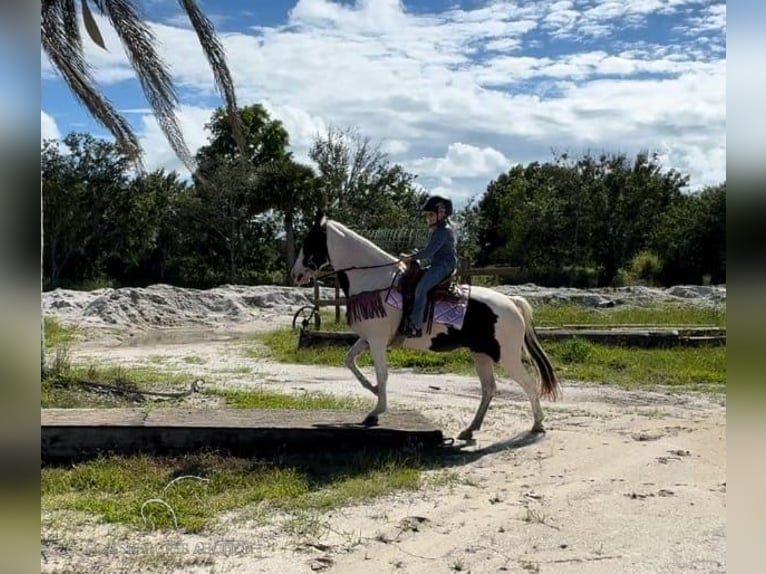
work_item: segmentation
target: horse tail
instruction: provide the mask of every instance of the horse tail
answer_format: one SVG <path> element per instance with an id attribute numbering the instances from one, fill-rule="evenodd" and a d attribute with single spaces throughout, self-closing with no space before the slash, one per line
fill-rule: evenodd
<path id="1" fill-rule="evenodd" d="M 524 344 L 528 352 L 536 365 L 541 378 L 542 387 L 541 396 L 546 397 L 552 400 L 556 400 L 561 394 L 561 387 L 553 368 L 552 363 L 540 344 L 533 322 L 533 311 L 531 306 L 527 300 L 520 296 L 510 296 L 510 298 L 520 311 L 522 315 L 525 327 Z"/>

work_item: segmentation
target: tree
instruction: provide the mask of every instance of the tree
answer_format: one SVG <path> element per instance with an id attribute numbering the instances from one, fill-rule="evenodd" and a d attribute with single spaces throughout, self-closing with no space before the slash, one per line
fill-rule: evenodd
<path id="1" fill-rule="evenodd" d="M 261 196 L 265 198 L 271 207 L 282 215 L 285 233 L 285 281 L 289 279 L 289 272 L 296 259 L 296 242 L 295 238 L 296 218 L 302 215 L 304 220 L 309 220 L 320 201 L 321 197 L 319 192 L 318 181 L 312 169 L 295 161 L 288 156 L 265 166 L 259 172 L 259 184 Z"/>
<path id="2" fill-rule="evenodd" d="M 572 161 L 565 154 L 556 156 L 553 163 L 518 165 L 491 182 L 476 209 L 480 218 L 479 243 L 483 262 L 502 262 L 521 266 L 539 279 L 559 283 L 568 280 L 570 284 L 579 283 L 580 266 L 598 268 L 598 283 L 608 286 L 636 254 L 650 246 L 654 234 L 670 207 L 681 197 L 687 178 L 674 170 L 664 171 L 656 157 L 639 153 L 632 162 L 625 155 L 604 153 L 597 158 L 589 154 Z"/>
<path id="3" fill-rule="evenodd" d="M 83 279 L 97 278 L 103 271 L 102 265 L 108 253 L 124 251 L 113 244 L 114 240 L 132 231 L 118 226 L 128 224 L 130 209 L 124 202 L 124 193 L 128 187 L 128 174 L 130 163 L 119 151 L 114 143 L 98 139 L 88 134 L 69 133 L 61 143 L 67 153 L 63 153 L 53 142 L 47 142 L 43 148 L 41 162 L 44 208 L 45 235 L 48 239 L 44 246 L 45 265 L 51 285 L 57 285 L 63 272 L 68 269 L 70 276 L 78 276 Z"/>
<path id="4" fill-rule="evenodd" d="M 372 229 L 391 226 L 391 222 L 398 222 L 401 226 L 420 224 L 419 209 L 427 194 L 414 185 L 415 176 L 407 172 L 398 164 L 392 165 L 384 152 L 368 138 L 364 138 L 354 129 L 341 130 L 331 127 L 325 136 L 316 138 L 309 154 L 317 166 L 317 175 L 324 206 L 333 217 L 358 229 Z"/>
<path id="5" fill-rule="evenodd" d="M 234 111 L 221 108 L 214 111 L 211 120 L 204 126 L 210 133 L 207 144 L 198 150 L 196 158 L 198 165 L 195 176 L 204 176 L 208 168 L 215 168 L 222 163 L 233 163 L 243 161 L 253 167 L 259 167 L 288 157 L 289 135 L 281 121 L 271 118 L 265 107 L 260 104 L 253 104 Z M 233 127 L 238 124 L 242 127 L 243 138 L 242 146 L 239 146 L 233 132 Z"/>
<path id="6" fill-rule="evenodd" d="M 631 165 L 625 154 L 602 154 L 597 163 L 590 157 L 583 158 L 580 163 L 588 166 L 596 176 L 594 180 L 585 182 L 590 191 L 589 214 L 592 219 L 592 246 L 593 256 L 600 266 L 600 285 L 610 285 L 617 275 L 618 270 L 627 264 L 634 255 L 647 246 L 664 213 L 680 198 L 682 188 L 687 184 L 688 178 L 672 169 L 664 172 L 656 155 L 650 156 L 646 153 L 639 153 Z"/>
<path id="7" fill-rule="evenodd" d="M 726 281 L 726 183 L 706 188 L 696 193 L 682 195 L 664 215 L 653 235 L 652 249 L 662 256 L 662 278 L 664 283 L 699 283 L 707 275 L 712 283 L 721 283 Z"/>
<path id="8" fill-rule="evenodd" d="M 267 110 L 259 103 L 239 109 L 238 113 L 244 126 L 246 153 L 241 155 L 232 137 L 228 113 L 219 108 L 206 126 L 210 132 L 209 143 L 198 151 L 198 167 L 195 177 L 201 181 L 208 179 L 213 171 L 223 169 L 222 166 L 234 166 L 240 164 L 240 168 L 229 167 L 233 176 L 235 172 L 250 183 L 237 182 L 231 184 L 242 188 L 242 201 L 249 201 L 252 217 L 272 209 L 282 217 L 285 231 L 285 269 L 289 271 L 295 259 L 295 231 L 296 217 L 305 210 L 314 209 L 320 199 L 313 170 L 295 161 L 289 151 L 289 135 L 280 121 L 271 118 Z M 229 191 L 221 189 L 220 193 L 228 195 Z"/>
<path id="9" fill-rule="evenodd" d="M 149 103 L 173 150 L 189 169 L 193 168 L 192 156 L 185 143 L 175 115 L 175 109 L 178 102 L 170 74 L 154 48 L 155 40 L 147 24 L 143 21 L 131 0 L 82 0 L 82 17 L 85 29 L 92 40 L 102 48 L 106 47 L 90 7 L 92 3 L 115 29 L 127 53 Z M 98 122 L 111 132 L 125 156 L 140 165 L 141 152 L 137 137 L 127 121 L 95 86 L 85 59 L 75 0 L 41 0 L 41 45 L 54 67 L 60 74 L 78 100 Z M 223 48 L 210 21 L 199 8 L 195 0 L 178 0 L 181 6 L 188 16 L 213 72 L 215 83 L 224 98 L 227 109 L 233 111 L 237 109 L 234 85 L 226 62 Z M 41 292 L 43 279 L 44 212 L 41 180 Z M 240 148 L 244 150 L 241 126 L 235 116 L 232 125 L 232 133 Z M 45 348 L 44 317 L 41 317 L 41 373 L 45 373 Z"/>
<path id="10" fill-rule="evenodd" d="M 106 47 L 90 7 L 94 5 L 100 14 L 105 17 L 117 33 L 135 71 L 144 93 L 157 118 L 159 124 L 173 150 L 189 169 L 193 169 L 193 157 L 185 143 L 175 112 L 178 100 L 170 73 L 155 48 L 155 38 L 148 25 L 143 20 L 133 0 L 83 0 L 81 4 L 84 27 L 92 41 L 102 48 Z M 76 97 L 99 123 L 112 133 L 123 154 L 132 160 L 139 161 L 141 156 L 140 145 L 132 127 L 95 85 L 85 60 L 76 4 L 75 0 L 42 0 L 41 15 L 41 45 L 49 59 Z M 195 0 L 179 0 L 180 6 L 188 16 L 213 73 L 216 86 L 225 100 L 227 109 L 235 111 L 237 106 L 233 81 L 225 59 L 224 49 L 211 23 L 198 6 Z M 235 119 L 231 127 L 234 138 L 243 147 L 241 126 Z"/>
<path id="11" fill-rule="evenodd" d="M 209 256 L 222 256 L 226 262 L 228 283 L 237 283 L 247 250 L 248 228 L 255 217 L 269 207 L 256 193 L 257 186 L 255 169 L 243 162 L 221 162 L 214 166 L 208 160 L 204 180 L 196 182 L 189 213 L 208 236 L 203 241 L 212 251 Z"/>

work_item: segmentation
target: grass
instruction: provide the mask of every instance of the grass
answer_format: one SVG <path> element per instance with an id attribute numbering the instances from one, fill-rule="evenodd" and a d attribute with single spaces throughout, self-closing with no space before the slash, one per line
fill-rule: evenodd
<path id="1" fill-rule="evenodd" d="M 53 371 L 41 381 L 41 408 L 86 408 L 131 406 L 137 402 L 130 398 L 130 391 L 153 390 L 179 390 L 180 386 L 191 384 L 190 376 L 144 367 L 127 369 L 120 366 L 96 367 L 72 366 L 59 346 Z M 80 384 L 81 381 L 111 385 L 126 392 L 96 392 L 90 391 Z M 158 404 L 171 403 L 171 401 L 158 401 Z"/>
<path id="2" fill-rule="evenodd" d="M 76 329 L 62 325 L 56 318 L 49 316 L 44 317 L 45 344 L 46 348 L 50 349 L 71 344 L 76 338 L 78 333 Z"/>
<path id="3" fill-rule="evenodd" d="M 651 388 L 659 386 L 670 386 L 688 389 L 724 390 L 726 378 L 726 347 L 681 347 L 669 349 L 638 349 L 595 344 L 581 339 L 564 341 L 545 341 L 544 346 L 560 378 L 614 384 L 627 388 Z M 726 326 L 725 310 L 717 309 L 664 306 L 656 308 L 616 308 L 600 310 L 571 305 L 542 305 L 535 308 L 536 326 L 585 325 L 625 325 L 646 324 L 675 326 L 694 325 Z M 247 351 L 254 358 L 266 358 L 287 363 L 336 366 L 343 366 L 346 349 L 341 347 L 298 349 L 296 332 L 285 329 L 258 335 L 256 344 Z M 467 350 L 445 353 L 429 353 L 392 347 L 386 357 L 391 368 L 412 369 L 416 372 L 474 374 L 473 360 Z M 330 320 L 322 323 L 322 330 L 345 330 L 345 324 L 337 325 Z M 358 360 L 360 367 L 370 367 L 372 363 L 369 353 L 363 353 Z"/>
<path id="4" fill-rule="evenodd" d="M 41 382 L 41 407 L 46 408 L 74 408 L 127 407 L 141 404 L 131 397 L 131 391 L 152 390 L 167 390 L 176 391 L 191 384 L 192 379 L 186 375 L 142 367 L 127 368 L 121 367 L 74 367 L 67 365 Z M 353 398 L 336 397 L 328 394 L 307 392 L 300 395 L 290 395 L 258 389 L 232 389 L 208 388 L 203 390 L 203 394 L 222 398 L 225 406 L 230 408 L 253 409 L 328 410 L 365 410 L 371 407 L 369 401 Z M 80 385 L 79 380 L 113 385 L 128 392 L 103 393 L 90 391 Z M 151 402 L 153 406 L 172 406 L 177 404 L 175 400 L 162 399 Z"/>
<path id="5" fill-rule="evenodd" d="M 340 366 L 344 364 L 344 359 L 347 349 L 342 347 L 323 347 L 303 349 L 297 349 L 297 334 L 289 329 L 281 329 L 256 336 L 257 344 L 247 350 L 248 356 L 261 359 L 266 358 L 280 362 L 329 366 Z M 467 350 L 460 350 L 450 353 L 427 353 L 399 348 L 391 348 L 388 354 L 389 365 L 399 368 L 410 368 L 420 372 L 469 372 L 472 368 L 472 360 Z M 363 353 L 358 360 L 359 366 L 371 366 L 372 362 L 368 353 Z"/>
<path id="6" fill-rule="evenodd" d="M 534 307 L 535 325 L 540 326 L 585 325 L 665 325 L 669 326 L 706 325 L 718 327 L 726 327 L 726 309 L 714 308 L 699 308 L 665 305 L 649 308 L 620 307 L 607 309 L 596 309 L 568 304 L 548 304 Z"/>
<path id="7" fill-rule="evenodd" d="M 212 389 L 210 393 L 223 397 L 227 406 L 232 408 L 253 409 L 321 410 L 362 410 L 371 408 L 369 402 L 360 399 L 346 398 L 320 393 L 305 393 L 301 395 L 290 395 L 259 390 Z"/>
<path id="8" fill-rule="evenodd" d="M 139 529 L 179 529 L 186 532 L 198 532 L 214 527 L 217 516 L 224 512 L 264 504 L 269 508 L 288 512 L 323 511 L 384 495 L 396 490 L 414 490 L 420 486 L 422 463 L 415 458 L 363 455 L 332 461 L 268 463 L 209 453 L 179 457 L 152 457 L 146 456 L 101 458 L 66 468 L 42 468 L 41 473 L 41 510 L 75 510 L 94 514 L 107 523 L 116 523 Z"/>
<path id="9" fill-rule="evenodd" d="M 558 342 L 546 341 L 545 348 L 560 378 L 616 384 L 626 388 L 650 388 L 658 386 L 699 387 L 708 390 L 725 390 L 726 376 L 726 347 L 702 347 L 662 349 L 640 349 L 600 345 L 579 339 Z"/>

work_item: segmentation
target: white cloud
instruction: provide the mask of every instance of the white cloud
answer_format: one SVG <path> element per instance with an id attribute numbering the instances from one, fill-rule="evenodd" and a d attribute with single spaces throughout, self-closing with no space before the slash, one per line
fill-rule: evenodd
<path id="1" fill-rule="evenodd" d="M 297 161 L 304 163 L 310 163 L 308 152 L 316 138 L 327 133 L 328 127 L 321 117 L 311 115 L 302 109 L 288 105 L 280 106 L 267 103 L 266 107 L 271 117 L 282 122 L 290 137 L 290 146 Z"/>
<path id="2" fill-rule="evenodd" d="M 157 169 L 164 168 L 168 171 L 174 170 L 185 176 L 189 173 L 172 150 L 157 122 L 154 115 L 150 114 L 141 115 L 140 143 L 144 152 L 144 163 L 147 170 L 151 171 Z M 179 109 L 177 115 L 179 125 L 189 148 L 193 153 L 200 147 L 208 142 L 208 135 L 203 126 L 209 121 L 215 108 L 210 108 L 182 105 Z"/>
<path id="3" fill-rule="evenodd" d="M 725 162 L 720 152 L 725 143 L 726 99 L 726 59 L 713 45 L 682 43 L 669 45 L 605 43 L 567 49 L 563 54 L 524 50 L 533 41 L 556 35 L 614 32 L 627 18 L 669 13 L 682 14 L 697 0 L 560 1 L 518 4 L 499 0 L 471 10 L 452 9 L 436 14 L 411 13 L 399 0 L 359 0 L 353 5 L 326 0 L 298 0 L 286 25 L 222 35 L 241 106 L 260 101 L 287 126 L 297 158 L 303 159 L 314 137 L 329 125 L 356 126 L 362 135 L 383 142 L 383 148 L 435 186 L 463 184 L 470 179 L 472 193 L 509 166 L 509 161 L 550 160 L 550 148 L 636 151 L 661 147 L 668 166 L 688 170 L 694 183 L 725 175 Z M 152 25 L 182 94 L 181 123 L 192 151 L 207 141 L 203 127 L 216 104 L 213 77 L 192 31 L 164 24 Z M 134 76 L 111 27 L 103 27 L 110 53 L 89 46 L 98 80 L 110 85 Z M 180 167 L 151 116 L 142 116 L 140 127 L 152 164 Z M 695 10 L 702 22 L 719 22 L 726 12 L 716 5 Z"/>
<path id="4" fill-rule="evenodd" d="M 62 137 L 55 119 L 44 111 L 41 109 L 41 145 L 44 140 L 54 139 L 58 140 Z"/>
<path id="5" fill-rule="evenodd" d="M 510 160 L 500 152 L 490 147 L 480 147 L 459 142 L 455 142 L 448 146 L 445 156 L 441 157 L 433 157 L 417 159 L 408 163 L 407 167 L 426 176 L 439 177 L 446 183 L 451 182 L 453 178 L 493 177 L 499 173 L 506 171 L 511 167 Z"/>

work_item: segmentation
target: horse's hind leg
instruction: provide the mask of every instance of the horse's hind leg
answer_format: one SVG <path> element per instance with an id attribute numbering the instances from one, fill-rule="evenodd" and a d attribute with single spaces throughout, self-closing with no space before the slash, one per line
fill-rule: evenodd
<path id="1" fill-rule="evenodd" d="M 369 348 L 368 342 L 360 337 L 352 346 L 347 353 L 345 357 L 345 364 L 352 372 L 363 387 L 375 395 L 378 396 L 378 388 L 372 384 L 366 376 L 360 370 L 356 362 L 356 358 L 363 352 Z"/>
<path id="2" fill-rule="evenodd" d="M 363 423 L 366 425 L 376 425 L 378 422 L 378 416 L 387 410 L 387 392 L 386 388 L 388 375 L 386 356 L 388 340 L 384 340 L 377 342 L 373 340 L 368 342 L 373 361 L 376 374 L 377 384 L 377 403 L 374 409 L 368 414 Z"/>
<path id="3" fill-rule="evenodd" d="M 469 440 L 473 437 L 473 432 L 480 429 L 491 401 L 496 391 L 496 383 L 494 373 L 494 364 L 491 358 L 484 354 L 475 353 L 473 356 L 475 365 L 481 384 L 482 395 L 480 403 L 474 418 L 468 427 L 461 432 L 457 437 L 461 440 Z"/>
<path id="4" fill-rule="evenodd" d="M 520 352 L 502 363 L 507 370 L 510 378 L 516 381 L 524 390 L 530 402 L 534 417 L 532 432 L 539 433 L 544 432 L 543 420 L 544 416 L 540 401 L 540 395 L 538 382 L 526 369 L 521 359 L 521 354 Z"/>

